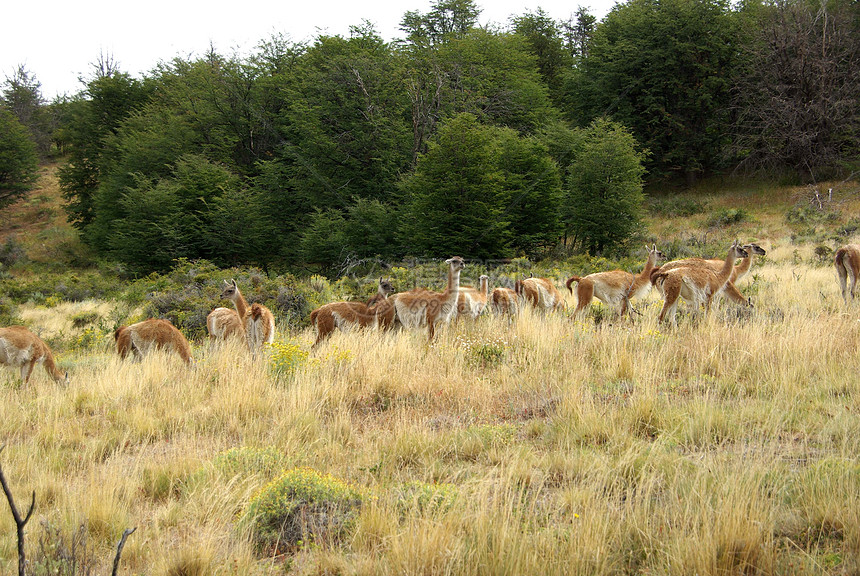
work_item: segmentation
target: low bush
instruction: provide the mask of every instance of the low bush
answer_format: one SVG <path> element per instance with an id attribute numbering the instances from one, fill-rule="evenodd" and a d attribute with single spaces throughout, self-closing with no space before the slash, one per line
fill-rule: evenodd
<path id="1" fill-rule="evenodd" d="M 285 460 L 284 455 L 274 447 L 259 448 L 243 447 L 232 448 L 218 455 L 214 460 L 214 465 L 217 470 L 228 476 L 242 476 L 256 474 L 270 478 L 282 470 Z"/>
<path id="2" fill-rule="evenodd" d="M 266 553 L 275 554 L 309 544 L 335 543 L 342 540 L 352 529 L 359 510 L 366 497 L 361 491 L 341 480 L 309 468 L 297 468 L 288 471 L 265 486 L 251 500 L 244 517 L 245 521 L 250 522 L 257 547 Z"/>
<path id="3" fill-rule="evenodd" d="M 445 513 L 452 509 L 459 497 L 459 491 L 456 485 L 445 483 L 436 483 L 430 484 L 419 481 L 411 481 L 403 484 L 394 490 L 397 508 L 403 513 L 416 511 L 420 514 L 430 514 Z"/>
<path id="4" fill-rule="evenodd" d="M 711 228 L 724 228 L 736 224 L 749 221 L 750 219 L 749 213 L 745 209 L 739 208 L 722 208 L 709 216 L 705 224 Z"/>

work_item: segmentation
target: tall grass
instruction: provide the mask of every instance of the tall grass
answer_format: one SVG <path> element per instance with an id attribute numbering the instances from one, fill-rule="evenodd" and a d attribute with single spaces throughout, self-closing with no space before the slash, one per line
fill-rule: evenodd
<path id="1" fill-rule="evenodd" d="M 132 574 L 667 574 L 848 574 L 860 571 L 860 403 L 858 307 L 842 305 L 832 270 L 796 264 L 812 256 L 787 245 L 775 247 L 741 287 L 753 295 L 754 310 L 742 312 L 725 302 L 706 317 L 680 314 L 677 327 L 658 326 L 656 297 L 638 304 L 633 321 L 605 318 L 599 322 L 526 311 L 514 321 L 489 317 L 454 323 L 428 346 L 422 333 L 339 333 L 311 352 L 312 332 L 283 329 L 266 362 L 254 363 L 242 346 L 195 346 L 196 367 L 189 370 L 175 357 L 155 354 L 138 363 L 119 361 L 107 343 L 71 348 L 57 358 L 72 371 L 71 385 L 62 389 L 38 371 L 24 388 L 9 369 L 0 373 L 0 435 L 4 439 L 3 467 L 20 502 L 35 489 L 39 517 L 68 536 L 83 527 L 99 573 L 105 573 L 122 530 L 137 526 L 123 554 L 123 571 Z M 275 558 L 261 556 L 251 528 L 240 520 L 254 495 L 285 468 L 308 467 L 350 483 L 369 494 L 347 538 L 309 543 Z M 0 573 L 12 572 L 16 558 L 12 515 L 0 512 Z M 49 330 L 68 333 L 68 307 L 24 311 Z M 39 566 L 38 528 L 31 527 L 30 558 Z"/>

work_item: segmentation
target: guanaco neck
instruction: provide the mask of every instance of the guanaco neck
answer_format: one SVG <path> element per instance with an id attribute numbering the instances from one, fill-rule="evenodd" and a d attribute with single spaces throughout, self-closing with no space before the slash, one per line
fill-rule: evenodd
<path id="1" fill-rule="evenodd" d="M 56 364 L 54 357 L 50 350 L 46 350 L 44 354 L 43 366 L 44 366 L 55 381 L 59 383 L 65 379 L 65 373 L 59 370 Z"/>
<path id="2" fill-rule="evenodd" d="M 480 279 L 480 292 L 483 296 L 486 300 L 486 298 L 488 294 L 488 278 L 485 277 Z"/>
<path id="3" fill-rule="evenodd" d="M 649 255 L 644 267 L 637 277 L 637 284 L 641 282 L 641 283 L 650 282 L 650 277 L 651 273 L 655 266 L 657 258 L 657 251 L 649 251 Z"/>
<path id="4" fill-rule="evenodd" d="M 449 298 L 453 298 L 453 301 L 456 302 L 459 294 L 459 286 L 460 268 L 458 267 L 456 262 L 452 262 L 449 266 L 448 277 L 448 284 L 446 290 L 446 294 Z"/>
<path id="5" fill-rule="evenodd" d="M 730 249 L 726 259 L 718 275 L 719 280 L 724 283 L 729 278 L 730 278 L 734 269 L 734 263 L 738 256 L 738 253 L 734 245 Z"/>
<path id="6" fill-rule="evenodd" d="M 742 259 L 738 266 L 734 268 L 733 273 L 734 277 L 745 275 L 749 270 L 753 262 L 753 259 L 755 255 L 753 251 L 750 249 L 747 257 Z"/>
<path id="7" fill-rule="evenodd" d="M 248 310 L 248 305 L 246 301 L 241 293 L 237 288 L 236 292 L 231 299 L 240 317 L 240 318 L 244 318 Z"/>

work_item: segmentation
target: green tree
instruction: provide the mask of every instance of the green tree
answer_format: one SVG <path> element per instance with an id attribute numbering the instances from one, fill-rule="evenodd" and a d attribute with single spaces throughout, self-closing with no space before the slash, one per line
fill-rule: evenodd
<path id="1" fill-rule="evenodd" d="M 572 54 L 565 46 L 565 42 L 560 25 L 539 8 L 535 13 L 527 13 L 512 19 L 514 32 L 524 37 L 530 50 L 536 56 L 538 69 L 555 103 L 560 103 L 562 96 L 564 80 L 574 62 Z"/>
<path id="2" fill-rule="evenodd" d="M 68 163 L 59 169 L 59 181 L 66 204 L 65 208 L 70 223 L 82 232 L 85 241 L 89 240 L 87 231 L 95 216 L 95 195 L 104 174 L 112 168 L 112 162 L 103 157 L 108 137 L 115 133 L 123 120 L 142 107 L 151 95 L 151 86 L 110 68 L 102 68 L 88 83 L 83 93 L 65 105 L 65 117 L 59 129 L 59 137 L 65 144 L 69 153 Z"/>
<path id="3" fill-rule="evenodd" d="M 0 208 L 11 204 L 30 190 L 38 175 L 38 157 L 36 146 L 28 129 L 20 123 L 14 115 L 0 106 Z"/>
<path id="4" fill-rule="evenodd" d="M 401 30 L 407 33 L 407 39 L 412 42 L 437 44 L 457 35 L 461 35 L 474 28 L 481 11 L 473 0 L 433 0 L 429 13 L 423 14 L 417 11 L 406 12 L 401 22 Z"/>
<path id="5" fill-rule="evenodd" d="M 652 174 L 681 173 L 690 183 L 700 175 L 721 167 L 722 151 L 729 141 L 731 82 L 737 62 L 739 35 L 738 19 L 726 0 L 632 0 L 624 4 L 618 4 L 597 27 L 590 42 L 588 55 L 572 77 L 568 111 L 574 121 L 583 125 L 600 116 L 607 115 L 624 124 L 652 154 Z"/>
<path id="6" fill-rule="evenodd" d="M 444 123 L 424 155 L 420 157 L 414 172 L 403 181 L 405 204 L 401 226 L 401 241 L 407 252 L 419 255 L 461 254 L 473 258 L 498 258 L 533 249 L 558 237 L 558 204 L 560 192 L 558 169 L 543 146 L 536 141 L 518 136 L 514 130 L 482 125 L 474 115 L 463 113 Z"/>
<path id="7" fill-rule="evenodd" d="M 106 236 L 107 253 L 138 271 L 164 270 L 170 267 L 176 258 L 203 258 L 221 265 L 234 265 L 240 262 L 267 262 L 259 257 L 264 251 L 264 224 L 258 200 L 253 194 L 242 189 L 240 179 L 225 167 L 197 154 L 186 154 L 178 159 L 169 175 L 157 179 L 146 177 L 139 173 L 133 176 L 114 209 L 113 232 Z"/>
<path id="8" fill-rule="evenodd" d="M 18 119 L 20 123 L 29 129 L 38 151 L 42 157 L 46 157 L 50 151 L 53 131 L 51 114 L 42 96 L 41 85 L 34 75 L 30 74 L 23 65 L 18 67 L 12 77 L 7 77 L 0 98 L 0 102 L 12 112 Z"/>
<path id="9" fill-rule="evenodd" d="M 281 139 L 270 159 L 259 164 L 260 172 L 254 179 L 254 185 L 272 212 L 279 214 L 274 231 L 285 258 L 311 258 L 310 262 L 331 262 L 322 256 L 320 242 L 308 240 L 301 245 L 294 239 L 311 233 L 336 215 L 350 221 L 349 210 L 356 199 L 391 203 L 400 175 L 410 168 L 411 127 L 408 122 L 409 103 L 402 88 L 404 80 L 403 63 L 390 45 L 385 43 L 370 26 L 352 27 L 350 37 L 323 36 L 291 62 L 289 71 L 267 80 L 278 89 L 276 126 Z M 347 254 L 361 251 L 363 242 L 346 247 Z"/>
<path id="10" fill-rule="evenodd" d="M 563 230 L 560 212 L 562 201 L 562 188 L 561 175 L 557 164 L 551 156 L 546 145 L 536 138 L 520 136 L 512 130 L 499 130 L 496 143 L 496 160 L 502 175 L 504 188 L 506 193 L 504 219 L 509 222 L 509 229 L 513 237 L 511 244 L 516 252 L 534 256 L 557 243 Z"/>
<path id="11" fill-rule="evenodd" d="M 568 20 L 562 23 L 562 28 L 565 41 L 565 46 L 573 60 L 578 63 L 588 55 L 588 49 L 597 21 L 596 17 L 585 7 L 579 6 L 575 14 L 571 16 Z"/>
<path id="12" fill-rule="evenodd" d="M 602 118 L 596 120 L 584 131 L 581 145 L 569 168 L 567 218 L 568 225 L 573 234 L 575 243 L 594 253 L 600 253 L 625 241 L 640 227 L 643 200 L 644 154 L 629 131 L 617 123 Z"/>
<path id="13" fill-rule="evenodd" d="M 411 105 L 411 124 L 413 128 L 413 153 L 415 157 L 424 150 L 427 139 L 434 135 L 439 122 L 464 112 L 475 115 L 482 123 L 513 128 L 522 133 L 532 133 L 545 123 L 559 116 L 552 104 L 547 87 L 540 75 L 537 58 L 531 51 L 523 35 L 508 33 L 495 33 L 479 29 L 473 29 L 465 33 L 450 37 L 444 44 L 430 46 L 413 44 L 404 49 L 407 65 L 407 77 L 405 85 Z"/>

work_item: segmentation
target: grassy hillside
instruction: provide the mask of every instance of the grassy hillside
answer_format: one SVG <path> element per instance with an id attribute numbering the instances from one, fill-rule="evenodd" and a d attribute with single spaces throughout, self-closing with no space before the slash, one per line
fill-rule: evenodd
<path id="1" fill-rule="evenodd" d="M 660 302 L 654 294 L 638 304 L 634 321 L 610 321 L 598 305 L 586 319 L 526 312 L 515 319 L 485 317 L 452 325 L 429 347 L 419 332 L 338 334 L 315 350 L 312 330 L 280 319 L 278 339 L 256 364 L 240 345 L 211 350 L 202 340 L 195 344 L 196 367 L 189 370 L 176 358 L 158 354 L 137 363 L 118 361 L 109 328 L 143 312 L 144 295 L 177 288 L 191 273 L 206 290 L 221 281 L 221 274 L 200 269 L 114 291 L 117 296 L 71 301 L 53 284 L 40 295 L 26 295 L 27 281 L 54 254 L 82 253 L 48 193 L 40 205 L 54 207 L 50 216 L 27 216 L 28 200 L 5 222 L 3 235 L 15 230 L 31 261 L 13 266 L 6 285 L 15 288 L 14 313 L 57 346 L 59 364 L 72 375 L 69 387 L 57 387 L 40 368 L 25 387 L 8 368 L 0 372 L 0 436 L 7 445 L 0 460 L 21 508 L 34 489 L 38 508 L 28 530 L 28 552 L 33 573 L 68 573 L 74 557 L 79 573 L 107 574 L 122 530 L 136 526 L 124 549 L 120 573 L 167 575 L 222 574 L 857 574 L 860 555 L 860 304 L 843 305 L 827 250 L 857 237 L 856 214 L 860 213 L 856 184 L 840 184 L 826 209 L 812 208 L 809 188 L 707 183 L 693 195 L 658 190 L 650 195 L 647 238 L 676 256 L 723 254 L 732 238 L 759 242 L 769 254 L 739 286 L 756 304 L 750 311 L 724 303 L 704 318 L 681 314 L 676 328 L 656 324 Z M 0 505 L 0 573 L 13 573 L 17 562 L 14 521 Z M 612 264 L 603 259 L 535 264 L 531 271 L 552 276 L 560 287 L 565 276 Z M 295 279 L 309 299 L 337 297 L 355 288 L 318 279 Z M 264 518 L 287 530 L 281 540 L 268 538 Z M 464 273 L 472 281 L 481 266 L 469 266 Z M 88 272 L 74 271 L 83 285 Z"/>

